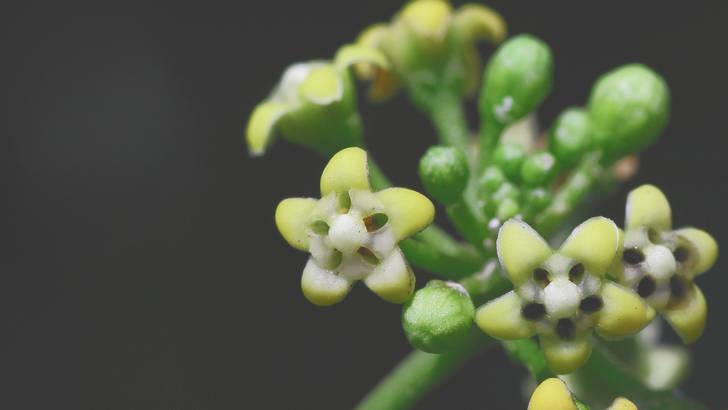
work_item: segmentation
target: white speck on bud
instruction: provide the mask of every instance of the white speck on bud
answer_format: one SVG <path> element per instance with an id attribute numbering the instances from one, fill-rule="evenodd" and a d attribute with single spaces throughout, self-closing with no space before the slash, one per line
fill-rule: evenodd
<path id="1" fill-rule="evenodd" d="M 566 279 L 558 279 L 550 283 L 544 290 L 544 303 L 548 314 L 557 319 L 571 317 L 576 311 L 580 302 L 580 294 L 578 286 Z"/>
<path id="2" fill-rule="evenodd" d="M 496 232 L 499 228 L 501 224 L 501 221 L 497 218 L 492 218 L 488 223 L 488 229 L 493 232 Z"/>
<path id="3" fill-rule="evenodd" d="M 328 235 L 332 245 L 342 253 L 351 254 L 360 248 L 368 240 L 367 230 L 361 218 L 356 218 L 350 214 L 338 215 L 330 227 Z"/>
<path id="4" fill-rule="evenodd" d="M 503 98 L 501 103 L 493 108 L 494 113 L 497 119 L 502 122 L 507 122 L 507 117 L 513 105 L 514 100 L 512 96 L 507 96 Z"/>

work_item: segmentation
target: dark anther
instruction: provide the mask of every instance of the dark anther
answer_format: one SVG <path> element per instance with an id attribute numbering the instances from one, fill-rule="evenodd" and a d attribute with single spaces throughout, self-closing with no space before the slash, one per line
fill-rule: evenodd
<path id="1" fill-rule="evenodd" d="M 521 312 L 523 317 L 528 320 L 537 320 L 543 317 L 546 313 L 544 305 L 537 303 L 529 303 L 523 307 Z"/>
<path id="2" fill-rule="evenodd" d="M 549 274 L 545 269 L 541 268 L 538 268 L 533 271 L 533 276 L 535 281 L 540 284 L 544 287 L 550 283 Z"/>
<path id="3" fill-rule="evenodd" d="M 671 296 L 676 299 L 681 299 L 685 295 L 686 291 L 686 286 L 684 280 L 676 276 L 673 276 L 670 280 L 670 284 Z"/>
<path id="4" fill-rule="evenodd" d="M 569 270 L 569 279 L 574 283 L 579 283 L 583 277 L 585 269 L 583 263 L 579 263 L 575 265 Z"/>
<path id="5" fill-rule="evenodd" d="M 380 263 L 379 259 L 377 258 L 371 250 L 365 247 L 360 247 L 357 252 L 360 254 L 365 261 L 373 265 L 376 265 Z"/>
<path id="6" fill-rule="evenodd" d="M 641 297 L 645 298 L 651 295 L 656 289 L 656 283 L 653 278 L 649 276 L 644 276 L 640 281 L 637 288 L 637 292 Z"/>
<path id="7" fill-rule="evenodd" d="M 368 232 L 372 232 L 377 230 L 383 227 L 387 223 L 388 219 L 387 215 L 381 213 L 377 213 L 364 218 L 362 218 Z"/>
<path id="8" fill-rule="evenodd" d="M 623 254 L 623 259 L 626 263 L 631 264 L 638 264 L 644 260 L 644 254 L 640 250 L 636 249 L 626 249 Z"/>
<path id="9" fill-rule="evenodd" d="M 569 319 L 559 319 L 555 328 L 556 332 L 561 339 L 565 340 L 570 339 L 574 336 L 575 330 L 575 326 L 573 322 Z"/>
<path id="10" fill-rule="evenodd" d="M 685 248 L 681 247 L 676 248 L 673 252 L 674 257 L 677 262 L 683 262 L 687 260 L 689 255 L 689 251 Z"/>
<path id="11" fill-rule="evenodd" d="M 592 295 L 583 299 L 580 304 L 580 310 L 586 313 L 593 313 L 601 309 L 603 305 L 602 299 L 598 296 Z"/>

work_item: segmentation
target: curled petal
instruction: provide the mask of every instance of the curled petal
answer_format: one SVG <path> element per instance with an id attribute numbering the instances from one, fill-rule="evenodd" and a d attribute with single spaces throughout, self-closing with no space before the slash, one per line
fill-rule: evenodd
<path id="1" fill-rule="evenodd" d="M 606 410 L 638 410 L 637 406 L 634 403 L 627 399 L 622 397 L 617 397 L 614 401 Z"/>
<path id="2" fill-rule="evenodd" d="M 535 332 L 531 323 L 524 319 L 521 313 L 521 299 L 513 290 L 479 307 L 475 315 L 475 320 L 478 326 L 486 333 L 491 336 L 502 339 L 520 339 L 532 336 Z"/>
<path id="3" fill-rule="evenodd" d="M 586 332 L 578 334 L 571 340 L 563 340 L 555 336 L 541 336 L 540 341 L 544 356 L 549 367 L 555 374 L 567 374 L 576 370 L 586 362 L 591 352 L 590 332 Z"/>
<path id="4" fill-rule="evenodd" d="M 473 42 L 483 39 L 495 43 L 499 43 L 505 38 L 507 30 L 506 24 L 502 17 L 491 8 L 478 4 L 466 4 L 458 9 L 454 14 L 453 25 L 462 32 L 466 40 Z"/>
<path id="5" fill-rule="evenodd" d="M 303 81 L 299 87 L 298 91 L 301 98 L 308 100 L 316 104 L 323 105 L 327 105 L 342 99 L 344 91 L 344 85 L 340 75 L 332 65 L 325 64 L 313 69 Z"/>
<path id="6" fill-rule="evenodd" d="M 557 378 L 548 378 L 539 384 L 534 391 L 528 405 L 528 410 L 578 410 L 564 382 Z"/>
<path id="7" fill-rule="evenodd" d="M 365 47 L 378 49 L 381 42 L 387 35 L 389 31 L 388 25 L 384 23 L 378 23 L 370 26 L 360 33 L 355 44 Z M 357 62 L 354 65 L 355 74 L 361 79 L 366 80 L 371 80 L 375 77 L 376 68 L 373 64 Z"/>
<path id="8" fill-rule="evenodd" d="M 602 335 L 608 338 L 620 338 L 635 333 L 644 327 L 654 318 L 655 312 L 644 300 L 631 290 L 616 284 L 610 281 L 605 284 L 602 289 L 602 294 L 603 306 L 600 311 L 598 320 L 596 326 L 597 331 Z"/>
<path id="9" fill-rule="evenodd" d="M 289 198 L 280 202 L 275 211 L 275 221 L 278 229 L 286 241 L 292 246 L 297 249 L 305 251 L 309 249 L 309 239 L 306 230 L 310 221 L 309 216 L 316 205 L 317 201 L 311 198 Z"/>
<path id="10" fill-rule="evenodd" d="M 351 288 L 352 282 L 341 276 L 337 276 L 331 271 L 320 267 L 313 259 L 309 259 L 304 269 L 301 284 L 304 295 L 311 303 L 320 306 L 328 306 L 340 302 L 347 295 Z"/>
<path id="11" fill-rule="evenodd" d="M 501 264 L 515 286 L 519 286 L 524 283 L 531 277 L 533 270 L 544 262 L 551 256 L 552 252 L 549 246 L 541 236 L 526 223 L 515 219 L 510 219 L 500 228 L 496 244 L 498 256 Z"/>
<path id="12" fill-rule="evenodd" d="M 418 192 L 404 188 L 389 188 L 375 193 L 384 206 L 385 212 L 389 218 L 389 223 L 395 234 L 397 241 L 409 237 L 428 226 L 434 218 L 434 206 L 428 198 Z"/>
<path id="13" fill-rule="evenodd" d="M 360 44 L 349 44 L 343 46 L 338 50 L 334 59 L 334 63 L 337 68 L 341 70 L 345 70 L 352 65 L 357 64 L 364 64 L 373 65 L 385 69 L 389 69 L 389 63 L 384 54 L 372 47 L 365 46 Z"/>
<path id="14" fill-rule="evenodd" d="M 718 255 L 718 247 L 717 243 L 713 237 L 705 231 L 695 228 L 683 228 L 676 231 L 676 233 L 689 241 L 695 249 L 697 251 L 698 257 L 697 263 L 694 269 L 694 274 L 699 274 L 704 272 L 711 268 L 715 262 Z"/>
<path id="15" fill-rule="evenodd" d="M 321 177 L 320 186 L 322 197 L 332 192 L 337 192 L 348 191 L 349 189 L 372 190 L 369 181 L 367 155 L 365 151 L 357 147 L 350 147 L 342 150 L 337 153 L 330 159 L 323 172 Z"/>
<path id="16" fill-rule="evenodd" d="M 290 107 L 287 103 L 269 101 L 259 104 L 253 111 L 246 127 L 246 140 L 250 154 L 256 156 L 262 155 L 273 139 L 276 124 L 281 117 L 290 111 Z"/>
<path id="17" fill-rule="evenodd" d="M 613 260 L 618 249 L 619 241 L 619 229 L 613 221 L 607 218 L 601 217 L 593 217 L 584 222 L 573 230 L 562 246 L 559 252 L 584 263 L 587 270 L 596 275 L 603 275 Z"/>
<path id="18" fill-rule="evenodd" d="M 625 229 L 629 230 L 635 228 L 645 226 L 652 228 L 666 230 L 671 228 L 671 209 L 669 203 L 661 190 L 654 186 L 646 184 L 639 187 L 633 190 L 628 194 L 626 208 L 626 212 Z"/>
<path id="19" fill-rule="evenodd" d="M 385 300 L 394 303 L 403 303 L 410 299 L 413 292 L 415 283 L 415 277 L 399 248 L 396 248 L 391 254 L 377 265 L 364 281 L 367 286 L 376 294 Z"/>
<path id="20" fill-rule="evenodd" d="M 428 38 L 440 39 L 446 34 L 450 21 L 452 13 L 452 8 L 448 2 L 440 0 L 421 0 L 411 2 L 404 7 L 399 16 L 400 20 L 408 27 L 416 33 L 423 37 Z"/>
<path id="21" fill-rule="evenodd" d="M 680 336 L 685 343 L 691 343 L 697 340 L 702 334 L 705 326 L 707 314 L 707 307 L 705 299 L 699 288 L 693 284 L 691 290 L 687 296 L 687 300 L 679 308 L 663 311 L 664 316 Z"/>

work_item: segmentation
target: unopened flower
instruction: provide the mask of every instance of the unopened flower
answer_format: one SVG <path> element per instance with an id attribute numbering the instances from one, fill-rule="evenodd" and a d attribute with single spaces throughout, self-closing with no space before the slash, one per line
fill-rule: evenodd
<path id="1" fill-rule="evenodd" d="M 566 385 L 563 381 L 557 378 L 548 378 L 539 384 L 532 395 L 528 405 L 528 410 L 576 410 L 580 408 L 576 403 Z M 637 406 L 629 400 L 620 396 L 605 410 L 637 410 Z"/>
<path id="2" fill-rule="evenodd" d="M 627 199 L 625 229 L 623 236 L 623 244 L 611 271 L 623 285 L 631 287 L 652 306 L 662 314 L 687 344 L 697 340 L 703 332 L 706 320 L 707 308 L 703 294 L 693 282 L 694 277 L 712 267 L 717 257 L 718 249 L 716 241 L 705 231 L 691 227 L 671 230 L 671 208 L 664 194 L 657 188 L 651 185 L 643 185 L 630 192 Z"/>
<path id="3" fill-rule="evenodd" d="M 554 252 L 540 235 L 524 222 L 512 218 L 500 228 L 496 244 L 499 259 L 503 268 L 514 285 L 514 290 L 480 307 L 476 313 L 476 322 L 482 330 L 494 337 L 502 339 L 519 339 L 538 334 L 547 364 L 556 373 L 565 374 L 576 370 L 587 360 L 591 351 L 591 331 L 593 327 L 606 338 L 620 338 L 642 329 L 654 316 L 654 311 L 633 291 L 603 277 L 618 249 L 619 230 L 610 219 L 595 216 L 575 228 L 558 251 Z"/>
<path id="4" fill-rule="evenodd" d="M 348 68 L 355 63 L 364 62 L 380 67 L 388 67 L 387 59 L 378 50 L 360 45 L 346 45 L 339 49 L 333 61 L 325 61 L 319 60 L 294 64 L 287 68 L 271 95 L 254 109 L 248 122 L 246 132 L 246 141 L 252 155 L 262 155 L 272 141 L 276 131 L 292 142 L 308 147 L 328 157 L 343 148 L 360 145 L 362 137 L 361 125 L 356 105 L 356 90 Z"/>
<path id="5" fill-rule="evenodd" d="M 320 184 L 322 198 L 318 200 L 311 198 L 292 198 L 283 200 L 277 207 L 275 218 L 277 226 L 286 241 L 295 248 L 310 252 L 311 256 L 304 269 L 301 283 L 304 295 L 314 304 L 324 306 L 339 302 L 348 294 L 354 282 L 361 280 L 380 297 L 390 302 L 401 303 L 407 301 L 413 292 L 415 279 L 412 271 L 397 244 L 430 224 L 434 216 L 434 206 L 426 197 L 412 190 L 401 188 L 390 188 L 373 193 L 368 174 L 367 153 L 358 147 L 350 147 L 339 152 L 332 157 L 322 173 Z"/>

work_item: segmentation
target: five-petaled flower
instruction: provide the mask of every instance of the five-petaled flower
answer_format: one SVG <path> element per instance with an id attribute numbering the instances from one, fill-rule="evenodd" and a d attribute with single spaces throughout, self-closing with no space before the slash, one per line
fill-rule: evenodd
<path id="1" fill-rule="evenodd" d="M 548 378 L 539 384 L 534 391 L 528 405 L 528 410 L 579 410 L 573 399 L 572 395 L 563 381 L 557 378 Z M 637 410 L 637 406 L 629 400 L 618 396 L 606 410 Z"/>
<path id="2" fill-rule="evenodd" d="M 481 306 L 476 313 L 476 322 L 482 330 L 494 337 L 504 339 L 519 339 L 538 334 L 547 364 L 557 374 L 569 373 L 580 367 L 588 358 L 591 351 L 591 330 L 593 326 L 605 338 L 619 338 L 636 332 L 644 327 L 654 316 L 654 310 L 633 291 L 603 278 L 618 250 L 619 230 L 612 220 L 602 217 L 593 217 L 575 228 L 558 251 L 554 252 L 540 235 L 524 222 L 514 219 L 507 221 L 500 229 L 496 245 L 500 263 L 514 285 L 514 290 Z"/>
<path id="3" fill-rule="evenodd" d="M 350 147 L 339 152 L 332 157 L 322 173 L 320 184 L 322 198 L 318 200 L 310 198 L 291 198 L 283 200 L 277 207 L 275 218 L 278 229 L 289 244 L 296 248 L 310 252 L 311 256 L 304 269 L 301 283 L 303 292 L 307 299 L 316 305 L 325 306 L 339 302 L 346 296 L 355 281 L 362 280 L 372 291 L 385 300 L 396 303 L 403 303 L 409 299 L 413 291 L 415 279 L 412 271 L 398 246 L 398 242 L 423 229 L 432 222 L 434 215 L 434 205 L 425 196 L 406 188 L 389 188 L 373 193 L 368 174 L 367 153 L 360 148 Z"/>
<path id="4" fill-rule="evenodd" d="M 630 192 L 627 198 L 626 210 L 625 231 L 622 236 L 623 246 L 611 270 L 621 283 L 632 288 L 653 307 L 663 315 L 687 344 L 698 339 L 704 330 L 707 311 L 705 299 L 701 291 L 693 282 L 694 277 L 712 267 L 717 257 L 718 247 L 716 241 L 705 231 L 691 227 L 682 228 L 675 230 L 671 230 L 671 208 L 664 194 L 657 188 L 651 185 L 643 185 Z"/>

